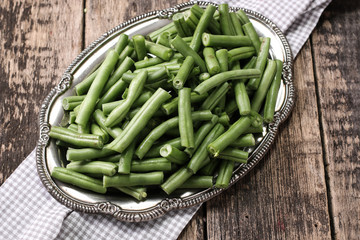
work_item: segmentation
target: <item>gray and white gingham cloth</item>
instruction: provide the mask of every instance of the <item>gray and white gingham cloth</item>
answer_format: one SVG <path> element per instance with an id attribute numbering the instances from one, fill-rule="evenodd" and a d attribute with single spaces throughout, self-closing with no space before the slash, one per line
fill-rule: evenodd
<path id="1" fill-rule="evenodd" d="M 34 150 L 21 164 L 0 188 L 0 240 L 11 239 L 38 240 L 57 239 L 85 239 L 89 240 L 110 239 L 176 239 L 200 206 L 182 210 L 172 211 L 161 218 L 152 221 L 140 223 L 128 223 L 118 221 L 108 216 L 80 213 L 69 209 L 53 199 L 42 184 L 37 174 Z M 311 33 L 325 7 L 329 4 L 330 0 L 305 0 L 301 1 L 293 0 L 267 0 L 263 1 L 249 0 L 240 1 L 228 0 L 229 6 L 239 6 L 259 12 L 273 21 L 286 35 L 295 57 Z M 213 2 L 220 3 L 225 1 L 212 0 Z"/>

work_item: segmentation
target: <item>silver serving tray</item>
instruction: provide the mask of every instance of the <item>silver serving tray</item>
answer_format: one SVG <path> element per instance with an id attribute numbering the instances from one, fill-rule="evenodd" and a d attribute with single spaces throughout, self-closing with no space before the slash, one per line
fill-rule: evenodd
<path id="1" fill-rule="evenodd" d="M 169 23 L 171 17 L 174 13 L 184 11 L 190 8 L 195 2 L 187 2 L 164 10 L 154 11 L 141 15 L 121 24 L 107 32 L 80 53 L 66 70 L 58 85 L 52 89 L 41 106 L 40 115 L 40 134 L 37 146 L 36 157 L 38 173 L 41 180 L 51 195 L 60 202 L 70 208 L 81 212 L 113 215 L 117 220 L 135 222 L 150 220 L 161 216 L 174 209 L 187 208 L 204 202 L 226 190 L 222 189 L 211 188 L 204 190 L 178 191 L 169 196 L 158 190 L 150 191 L 147 200 L 139 202 L 120 193 L 110 193 L 102 195 L 81 189 L 52 179 L 50 173 L 55 166 L 64 166 L 65 159 L 58 150 L 54 141 L 49 138 L 50 125 L 59 125 L 64 113 L 62 109 L 62 99 L 67 96 L 74 95 L 74 86 L 85 78 L 95 68 L 102 62 L 108 50 L 116 45 L 119 34 L 125 33 L 131 36 L 135 34 L 141 34 L 145 35 Z M 263 133 L 258 135 L 256 147 L 247 149 L 251 153 L 247 164 L 239 164 L 234 171 L 231 179 L 230 186 L 246 175 L 263 157 L 273 142 L 279 126 L 288 116 L 293 106 L 295 96 L 292 75 L 292 54 L 288 42 L 278 27 L 267 18 L 253 11 L 243 9 L 248 15 L 256 30 L 260 36 L 266 36 L 271 38 L 270 54 L 272 58 L 283 60 L 284 64 L 282 81 L 276 105 L 276 112 L 274 122 L 264 127 Z M 202 7 L 214 3 L 204 2 L 196 2 Z M 231 8 L 233 12 L 240 8 Z"/>

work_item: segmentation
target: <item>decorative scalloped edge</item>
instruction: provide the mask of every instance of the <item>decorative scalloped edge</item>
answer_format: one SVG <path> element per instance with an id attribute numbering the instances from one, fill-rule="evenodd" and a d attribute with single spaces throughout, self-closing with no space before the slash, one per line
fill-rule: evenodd
<path id="1" fill-rule="evenodd" d="M 42 104 L 39 116 L 40 134 L 37 146 L 36 156 L 37 170 L 41 180 L 48 191 L 53 197 L 66 206 L 77 211 L 89 213 L 100 213 L 110 215 L 121 221 L 136 222 L 152 220 L 161 216 L 174 209 L 187 208 L 204 202 L 216 196 L 227 189 L 222 189 L 210 188 L 190 196 L 182 198 L 166 198 L 153 207 L 139 211 L 124 210 L 117 205 L 110 202 L 102 202 L 94 204 L 79 201 L 65 194 L 56 184 L 51 177 L 47 168 L 45 157 L 45 151 L 49 141 L 49 134 L 50 126 L 48 122 L 49 110 L 54 101 L 71 86 L 73 76 L 72 75 L 76 70 L 77 66 L 98 46 L 113 34 L 123 29 L 134 25 L 150 18 L 170 18 L 175 13 L 185 9 L 189 8 L 196 3 L 200 6 L 206 6 L 210 4 L 216 6 L 218 4 L 201 1 L 194 1 L 179 4 L 171 8 L 157 11 L 153 11 L 133 18 L 123 23 L 108 31 L 82 51 L 69 66 L 66 70 L 59 84 L 51 91 Z M 283 34 L 277 26 L 267 18 L 256 12 L 242 8 L 233 8 L 232 6 L 231 11 L 243 10 L 249 15 L 258 19 L 270 27 L 279 37 L 285 49 L 286 53 L 283 70 L 283 81 L 285 85 L 287 95 L 281 109 L 274 115 L 274 122 L 268 125 L 268 131 L 258 147 L 251 153 L 248 164 L 241 164 L 234 171 L 229 186 L 230 187 L 247 174 L 264 156 L 274 141 L 279 125 L 289 116 L 295 101 L 295 91 L 292 78 L 293 74 L 293 62 L 292 53 L 288 42 Z"/>

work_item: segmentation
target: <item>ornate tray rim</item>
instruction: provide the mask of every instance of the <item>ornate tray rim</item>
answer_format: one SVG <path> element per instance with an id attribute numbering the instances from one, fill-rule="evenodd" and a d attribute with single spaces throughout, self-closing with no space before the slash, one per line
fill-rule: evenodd
<path id="1" fill-rule="evenodd" d="M 153 11 L 133 18 L 115 27 L 104 34 L 81 52 L 69 66 L 66 70 L 57 86 L 53 88 L 42 104 L 39 116 L 39 127 L 40 135 L 37 143 L 36 156 L 37 171 L 42 182 L 50 194 L 61 203 L 74 210 L 89 213 L 107 214 L 112 216 L 121 221 L 136 222 L 151 220 L 162 216 L 173 209 L 177 209 L 188 208 L 206 201 L 218 195 L 227 189 L 222 189 L 210 188 L 195 194 L 181 198 L 166 198 L 153 207 L 142 210 L 124 210 L 117 205 L 110 202 L 88 203 L 74 199 L 63 192 L 55 183 L 52 179 L 46 165 L 45 152 L 50 138 L 49 137 L 50 124 L 48 122 L 50 108 L 57 97 L 66 91 L 71 85 L 73 77 L 72 75 L 78 67 L 95 48 L 118 31 L 125 28 L 129 28 L 140 22 L 155 18 L 169 18 L 175 13 L 181 10 L 187 9 L 196 3 L 201 6 L 205 6 L 211 4 L 218 7 L 218 4 L 202 1 L 193 1 L 179 4 L 167 9 Z M 229 9 L 234 11 L 242 9 L 251 16 L 264 23 L 274 31 L 282 43 L 285 50 L 283 73 L 283 80 L 286 91 L 284 102 L 280 110 L 274 115 L 274 122 L 268 125 L 268 131 L 259 145 L 254 150 L 251 154 L 249 163 L 240 165 L 234 171 L 228 188 L 230 187 L 243 177 L 260 162 L 273 143 L 278 130 L 278 126 L 289 116 L 294 105 L 295 97 L 295 91 L 293 83 L 293 62 L 292 53 L 288 42 L 279 28 L 270 20 L 264 16 L 254 11 L 242 8 L 235 8 L 233 7 Z"/>

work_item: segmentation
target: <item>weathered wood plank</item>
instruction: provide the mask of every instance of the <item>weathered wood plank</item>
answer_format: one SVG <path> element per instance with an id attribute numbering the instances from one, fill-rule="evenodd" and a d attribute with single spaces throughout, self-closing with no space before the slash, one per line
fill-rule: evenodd
<path id="1" fill-rule="evenodd" d="M 312 67 L 312 58 L 309 40 L 295 62 L 295 84 L 297 92 L 297 100 L 291 116 L 281 127 L 277 138 L 270 151 L 259 165 L 246 177 L 227 191 L 207 203 L 207 234 L 210 239 L 330 239 L 330 230 L 322 151 L 315 90 L 314 75 Z"/>
<path id="2" fill-rule="evenodd" d="M 181 240 L 198 239 L 196 240 L 204 239 L 204 223 L 206 215 L 205 213 L 204 215 L 204 211 L 206 211 L 206 205 L 204 204 L 198 211 L 187 225 L 177 239 Z"/>
<path id="3" fill-rule="evenodd" d="M 330 203 L 334 226 L 334 234 L 336 239 L 360 239 L 360 149 L 359 145 L 360 133 L 360 91 L 359 76 L 360 43 L 358 35 L 360 28 L 359 24 L 360 18 L 360 3 L 356 1 L 335 1 L 329 6 L 312 37 L 316 77 L 318 89 L 325 155 L 326 169 L 329 183 Z"/>
<path id="4" fill-rule="evenodd" d="M 81 50 L 82 18 L 82 1 L 27 1 L 18 0 L 14 1 L 0 1 L 0 47 L 1 51 L 0 66 L 0 113 L 0 143 L 1 147 L 0 156 L 0 186 L 21 162 L 35 148 L 38 135 L 38 115 L 40 105 L 50 90 L 59 80 L 66 67 Z"/>

